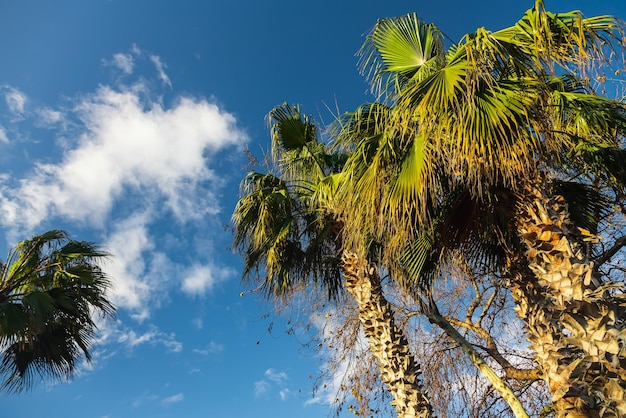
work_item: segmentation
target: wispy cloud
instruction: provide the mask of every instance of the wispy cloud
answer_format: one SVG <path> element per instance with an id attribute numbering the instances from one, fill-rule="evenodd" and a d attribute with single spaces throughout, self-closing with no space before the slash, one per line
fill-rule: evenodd
<path id="1" fill-rule="evenodd" d="M 180 393 L 173 395 L 166 398 L 161 401 L 162 404 L 167 405 L 180 402 L 183 401 L 184 397 L 183 393 Z"/>
<path id="2" fill-rule="evenodd" d="M 261 380 L 254 383 L 254 388 L 253 392 L 255 397 L 258 398 L 263 396 L 269 392 L 271 387 L 271 384 L 265 380 Z"/>
<path id="3" fill-rule="evenodd" d="M 0 125 L 0 142 L 9 143 L 9 140 L 5 130 L 4 127 Z"/>
<path id="4" fill-rule="evenodd" d="M 116 331 L 117 342 L 122 344 L 131 349 L 147 344 L 152 345 L 161 345 L 166 348 L 169 352 L 177 353 L 183 351 L 183 344 L 177 341 L 174 333 L 168 334 L 160 331 L 152 325 L 148 330 L 138 334 L 134 329 L 125 329 Z"/>
<path id="5" fill-rule="evenodd" d="M 277 371 L 271 368 L 266 370 L 264 374 L 268 380 L 273 381 L 271 382 L 281 383 L 287 380 L 288 376 L 287 375 L 284 371 Z"/>
<path id="6" fill-rule="evenodd" d="M 161 60 L 159 56 L 155 55 L 151 55 L 150 58 L 151 60 L 154 64 L 160 79 L 163 83 L 171 88 L 172 86 L 171 82 L 169 78 L 165 72 L 165 65 Z"/>
<path id="7" fill-rule="evenodd" d="M 35 122 L 39 125 L 46 127 L 52 127 L 59 123 L 64 122 L 64 114 L 60 111 L 47 107 L 39 108 L 36 112 L 38 115 L 38 120 Z"/>
<path id="8" fill-rule="evenodd" d="M 138 408 L 146 404 L 150 404 L 159 403 L 164 406 L 167 406 L 184 401 L 184 393 L 179 393 L 169 396 L 161 398 L 161 397 L 153 393 L 146 391 L 140 395 L 135 398 L 132 403 L 133 408 Z"/>
<path id="9" fill-rule="evenodd" d="M 224 350 L 224 345 L 212 341 L 203 348 L 199 349 L 193 349 L 192 351 L 197 354 L 204 355 L 206 355 L 218 353 Z"/>
<path id="10" fill-rule="evenodd" d="M 130 325 L 119 319 L 114 320 L 106 320 L 96 317 L 95 320 L 99 330 L 98 335 L 92 350 L 91 349 L 92 358 L 91 362 L 84 361 L 80 366 L 78 373 L 89 372 L 105 367 L 109 359 L 121 354 L 125 356 L 132 355 L 135 351 L 143 347 L 148 346 L 154 348 L 161 348 L 167 353 L 174 355 L 183 351 L 183 343 L 178 340 L 175 333 L 168 333 L 161 330 L 154 324 Z"/>
<path id="11" fill-rule="evenodd" d="M 117 68 L 125 75 L 131 75 L 135 68 L 136 61 L 140 61 L 142 59 L 149 59 L 153 64 L 157 74 L 158 79 L 166 86 L 172 89 L 172 84 L 170 79 L 165 70 L 167 66 L 162 60 L 160 56 L 144 50 L 135 44 L 133 44 L 129 51 L 124 53 L 121 52 L 114 54 L 112 58 L 108 60 L 103 60 L 103 65 Z"/>
<path id="12" fill-rule="evenodd" d="M 27 97 L 24 93 L 13 87 L 8 86 L 4 86 L 4 96 L 6 104 L 9 110 L 16 116 L 20 116 L 24 113 L 25 109 L 25 105 L 27 101 Z"/>
<path id="13" fill-rule="evenodd" d="M 110 64 L 116 67 L 126 74 L 130 75 L 133 71 L 134 64 L 133 55 L 126 53 L 115 53 Z"/>
<path id="14" fill-rule="evenodd" d="M 265 370 L 264 374 L 265 378 L 261 380 L 254 382 L 254 388 L 253 392 L 255 397 L 258 398 L 263 397 L 276 390 L 277 395 L 282 401 L 286 400 L 289 394 L 289 389 L 285 387 L 288 377 L 287 373 L 283 371 L 278 371 L 272 368 Z"/>

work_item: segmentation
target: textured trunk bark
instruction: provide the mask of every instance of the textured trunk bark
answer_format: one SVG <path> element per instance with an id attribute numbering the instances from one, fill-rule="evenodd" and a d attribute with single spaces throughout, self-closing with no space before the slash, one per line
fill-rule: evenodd
<path id="1" fill-rule="evenodd" d="M 553 398 L 558 417 L 626 417 L 626 338 L 624 308 L 616 303 L 599 280 L 594 277 L 593 265 L 583 250 L 584 241 L 595 238 L 584 234 L 570 222 L 567 206 L 561 196 L 550 196 L 538 190 L 528 190 L 518 205 L 517 227 L 519 236 L 526 247 L 526 264 L 531 271 L 518 270 L 511 283 L 518 314 L 526 322 L 530 342 L 535 350 Z"/>
<path id="2" fill-rule="evenodd" d="M 394 398 L 392 402 L 400 418 L 427 417 L 432 417 L 432 407 L 421 386 L 419 377 L 421 373 L 419 366 L 410 352 L 407 340 L 395 324 L 390 304 L 384 297 L 377 271 L 369 265 L 368 261 L 358 257 L 355 253 L 344 251 L 342 256 L 343 272 L 348 292 L 355 297 L 358 307 L 358 316 L 373 353 L 378 362 L 381 378 Z"/>

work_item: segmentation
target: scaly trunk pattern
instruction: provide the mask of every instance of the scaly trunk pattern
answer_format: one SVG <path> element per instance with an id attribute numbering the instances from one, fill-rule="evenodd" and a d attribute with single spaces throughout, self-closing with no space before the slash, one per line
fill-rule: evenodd
<path id="1" fill-rule="evenodd" d="M 416 417 L 425 418 L 432 416 L 432 407 L 421 386 L 419 377 L 421 373 L 419 366 L 410 352 L 408 342 L 400 330 L 395 324 L 390 304 L 385 298 L 383 294 L 379 276 L 375 268 L 352 252 L 344 251 L 342 255 L 342 268 L 348 292 L 355 297 L 358 307 L 358 316 L 373 353 L 378 362 L 381 378 L 394 398 L 392 402 L 400 418 L 412 418 Z"/>
<path id="2" fill-rule="evenodd" d="M 610 285 L 603 283 L 594 275 L 593 264 L 583 250 L 583 242 L 596 238 L 571 224 L 566 203 L 561 196 L 549 196 L 538 189 L 528 189 L 526 195 L 521 198 L 518 208 L 517 225 L 518 233 L 526 249 L 526 264 L 530 271 L 518 271 L 511 283 L 518 314 L 526 322 L 529 338 L 552 394 L 558 417 L 626 417 L 626 337 L 624 307 L 607 291 Z"/>

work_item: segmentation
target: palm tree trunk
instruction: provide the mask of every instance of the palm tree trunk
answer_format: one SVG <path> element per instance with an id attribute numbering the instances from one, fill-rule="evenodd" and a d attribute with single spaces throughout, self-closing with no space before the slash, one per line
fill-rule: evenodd
<path id="1" fill-rule="evenodd" d="M 355 297 L 358 307 L 358 316 L 373 353 L 378 362 L 381 378 L 394 398 L 392 402 L 400 418 L 426 418 L 432 416 L 432 407 L 421 386 L 419 377 L 421 373 L 419 366 L 410 352 L 408 342 L 402 332 L 395 324 L 390 304 L 385 298 L 383 294 L 379 276 L 375 268 L 371 267 L 367 261 L 359 257 L 353 252 L 343 251 L 342 258 L 342 270 L 348 292 Z"/>
<path id="2" fill-rule="evenodd" d="M 611 298 L 608 288 L 594 275 L 593 264 L 583 250 L 583 242 L 594 238 L 584 234 L 570 222 L 567 205 L 561 196 L 550 196 L 542 190 L 529 190 L 520 200 L 517 219 L 518 234 L 526 248 L 526 261 L 529 271 L 517 273 L 512 280 L 513 295 L 517 302 L 518 315 L 525 320 L 529 334 L 529 340 L 537 354 L 537 360 L 542 368 L 554 401 L 558 417 L 626 417 L 626 334 L 624 319 L 624 307 Z"/>

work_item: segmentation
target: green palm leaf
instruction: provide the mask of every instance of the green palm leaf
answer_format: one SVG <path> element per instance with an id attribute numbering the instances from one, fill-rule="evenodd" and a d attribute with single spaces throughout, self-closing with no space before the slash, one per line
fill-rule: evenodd
<path id="1" fill-rule="evenodd" d="M 91 357 L 90 351 L 97 329 L 93 315 L 110 316 L 114 314 L 114 308 L 106 297 L 109 280 L 96 263 L 108 255 L 91 243 L 70 240 L 66 232 L 54 230 L 19 243 L 10 253 L 6 263 L 2 265 L 0 280 L 0 346 L 2 350 L 0 364 L 0 374 L 3 378 L 0 388 L 7 391 L 20 391 L 30 388 L 38 377 L 64 380 L 71 377 L 75 371 L 79 359 L 82 355 L 89 361 Z"/>

